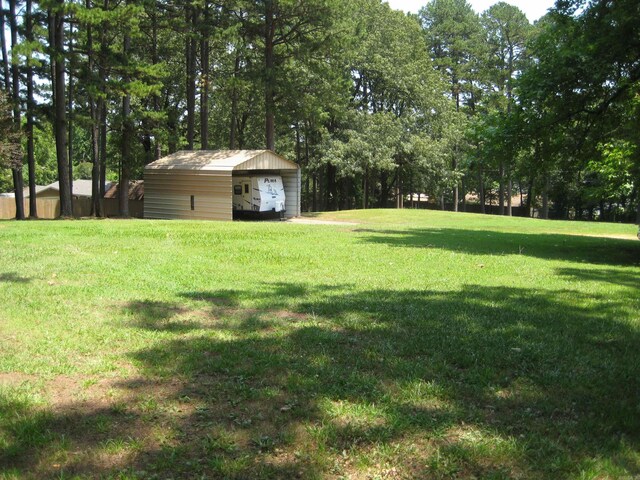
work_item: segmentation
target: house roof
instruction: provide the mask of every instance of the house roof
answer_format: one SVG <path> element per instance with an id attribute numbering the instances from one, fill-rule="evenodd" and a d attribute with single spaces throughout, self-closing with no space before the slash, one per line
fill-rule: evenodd
<path id="1" fill-rule="evenodd" d="M 143 200 L 144 196 L 144 180 L 137 180 L 129 182 L 129 200 Z M 112 183 L 109 187 L 105 192 L 104 199 L 118 199 L 119 183 Z"/>
<path id="2" fill-rule="evenodd" d="M 15 193 L 11 191 L 12 192 L 6 192 L 0 193 L 0 197 L 9 198 L 15 198 Z M 36 195 L 42 191 L 47 189 L 49 187 L 45 186 L 37 185 L 35 187 L 36 191 Z M 26 187 L 23 190 L 23 197 L 28 199 L 29 195 L 29 189 L 30 188 Z"/>
<path id="3" fill-rule="evenodd" d="M 234 170 L 298 170 L 298 165 L 280 156 L 269 150 L 218 150 L 216 151 L 180 151 L 160 159 L 147 165 L 144 170 L 182 170 L 219 171 L 230 172 Z"/>
<path id="4" fill-rule="evenodd" d="M 73 181 L 73 195 L 80 197 L 91 197 L 92 193 L 92 180 L 79 179 Z M 55 192 L 59 192 L 59 183 L 60 182 L 56 181 L 48 185 L 40 187 L 36 187 L 36 193 L 38 194 L 42 192 L 47 190 L 51 190 Z M 106 182 L 105 188 L 109 189 L 113 182 Z M 28 190 L 29 189 L 25 189 L 25 197 L 29 197 Z"/>

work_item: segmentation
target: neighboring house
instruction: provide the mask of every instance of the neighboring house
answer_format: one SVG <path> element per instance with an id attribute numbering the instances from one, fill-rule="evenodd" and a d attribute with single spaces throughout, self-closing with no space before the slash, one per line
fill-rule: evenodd
<path id="1" fill-rule="evenodd" d="M 0 193 L 0 198 L 15 198 L 15 193 L 13 192 L 6 192 L 4 193 Z M 36 195 L 43 190 L 48 188 L 48 186 L 46 186 L 36 185 Z M 24 198 L 28 198 L 29 196 L 29 189 L 28 187 L 23 189 L 23 196 Z"/>
<path id="2" fill-rule="evenodd" d="M 144 190 L 144 180 L 137 180 L 129 182 L 129 215 L 132 217 L 142 218 L 143 214 Z M 119 192 L 119 184 L 113 183 L 106 189 L 103 202 L 104 212 L 105 216 L 117 216 L 120 214 L 119 209 L 119 202 L 118 198 Z"/>
<path id="3" fill-rule="evenodd" d="M 53 219 L 59 217 L 60 213 L 59 186 L 59 182 L 57 181 L 45 186 L 37 186 L 36 190 L 37 208 L 38 218 L 43 219 Z M 75 180 L 73 183 L 72 196 L 74 216 L 79 217 L 89 216 L 91 213 L 91 204 L 92 184 L 91 180 Z M 0 219 L 6 219 L 15 218 L 15 197 L 14 193 L 0 194 Z M 24 189 L 25 212 L 28 216 L 29 188 Z M 107 191 L 115 185 L 113 182 L 107 182 L 106 187 Z M 142 213 L 142 205 L 138 208 Z"/>

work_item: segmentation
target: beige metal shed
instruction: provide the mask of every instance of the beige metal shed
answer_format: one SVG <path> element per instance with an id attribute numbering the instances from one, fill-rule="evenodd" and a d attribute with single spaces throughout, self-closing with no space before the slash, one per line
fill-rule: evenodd
<path id="1" fill-rule="evenodd" d="M 145 191 L 144 196 L 144 217 L 160 219 L 196 219 L 233 220 L 232 204 L 232 178 L 236 176 L 266 173 L 279 174 L 282 178 L 286 196 L 285 217 L 300 216 L 301 173 L 298 165 L 289 161 L 269 150 L 220 150 L 218 151 L 180 151 L 151 163 L 145 167 L 144 176 Z"/>

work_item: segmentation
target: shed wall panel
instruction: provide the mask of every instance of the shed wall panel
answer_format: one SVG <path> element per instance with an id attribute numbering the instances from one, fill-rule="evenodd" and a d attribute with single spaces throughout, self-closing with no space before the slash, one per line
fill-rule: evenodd
<path id="1" fill-rule="evenodd" d="M 289 218 L 296 216 L 300 216 L 300 204 L 301 180 L 300 169 L 296 170 L 285 170 L 281 171 L 281 175 L 285 191 L 286 202 L 285 203 L 285 216 Z"/>
<path id="2" fill-rule="evenodd" d="M 145 218 L 176 219 L 201 219 L 232 220 L 232 201 L 231 197 L 232 181 L 230 173 L 217 175 L 188 172 L 166 171 L 147 171 L 145 173 L 145 203 L 144 208 Z M 194 195 L 194 210 L 191 209 L 191 195 Z"/>

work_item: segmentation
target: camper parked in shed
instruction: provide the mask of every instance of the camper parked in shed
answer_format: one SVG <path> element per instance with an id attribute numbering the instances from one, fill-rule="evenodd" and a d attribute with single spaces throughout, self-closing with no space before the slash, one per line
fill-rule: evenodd
<path id="1" fill-rule="evenodd" d="M 285 211 L 285 193 L 282 179 L 279 175 L 265 174 L 264 175 L 233 177 L 233 205 L 234 215 L 253 214 L 251 215 L 265 216 L 276 213 L 282 216 Z"/>

